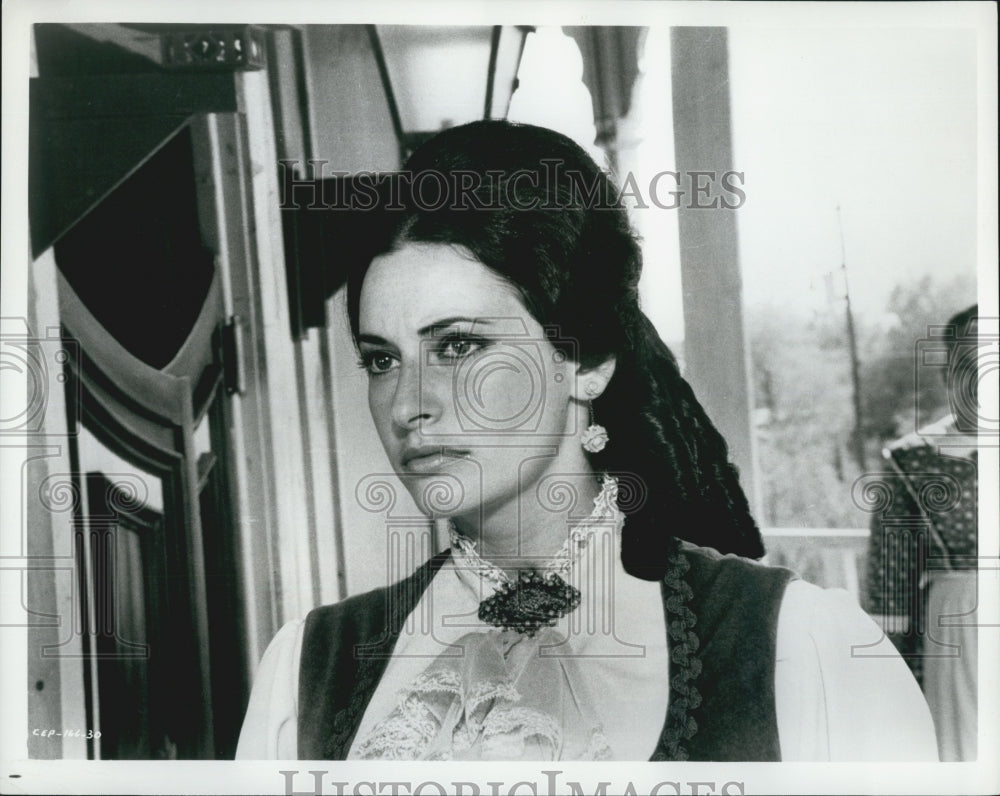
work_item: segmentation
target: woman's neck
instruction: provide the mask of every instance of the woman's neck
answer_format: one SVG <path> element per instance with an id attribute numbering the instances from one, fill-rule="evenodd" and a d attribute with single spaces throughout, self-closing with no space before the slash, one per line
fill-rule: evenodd
<path id="1" fill-rule="evenodd" d="M 478 555 L 504 570 L 511 578 L 516 578 L 518 571 L 542 568 L 557 552 L 566 540 L 571 530 L 592 514 L 595 499 L 602 489 L 595 473 L 560 476 L 558 481 L 552 480 L 540 491 L 535 484 L 523 490 L 512 500 L 496 505 L 483 505 L 475 516 L 456 516 L 451 519 L 458 531 L 475 542 Z"/>

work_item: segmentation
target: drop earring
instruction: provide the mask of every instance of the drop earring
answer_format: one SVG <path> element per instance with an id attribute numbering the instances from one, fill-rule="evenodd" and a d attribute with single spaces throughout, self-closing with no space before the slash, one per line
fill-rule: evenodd
<path id="1" fill-rule="evenodd" d="M 581 444 L 585 451 L 592 453 L 597 453 L 603 450 L 609 442 L 609 436 L 606 428 L 595 422 L 593 404 L 592 400 L 588 400 L 590 424 L 581 435 Z M 592 398 L 600 392 L 598 385 L 592 382 L 586 385 L 585 390 L 586 394 Z"/>

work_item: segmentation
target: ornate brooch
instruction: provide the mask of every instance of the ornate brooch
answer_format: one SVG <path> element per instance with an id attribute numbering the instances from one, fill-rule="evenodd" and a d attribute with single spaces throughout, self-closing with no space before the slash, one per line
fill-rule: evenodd
<path id="1" fill-rule="evenodd" d="M 480 620 L 501 628 L 514 630 L 532 638 L 541 627 L 551 627 L 561 618 L 580 606 L 581 592 L 554 573 L 542 575 L 535 570 L 521 572 L 516 583 L 504 582 L 493 595 L 480 603 L 478 614 Z"/>
<path id="2" fill-rule="evenodd" d="M 554 626 L 558 620 L 576 609 L 581 604 L 581 592 L 564 579 L 597 528 L 610 522 L 620 523 L 622 517 L 617 507 L 617 482 L 612 476 L 604 475 L 601 492 L 595 499 L 592 514 L 571 531 L 559 551 L 540 568 L 521 571 L 516 580 L 512 580 L 503 570 L 480 557 L 473 541 L 463 535 L 452 525 L 450 531 L 453 550 L 463 569 L 473 572 L 492 587 L 494 594 L 480 603 L 478 616 L 481 621 L 500 628 L 514 630 L 533 638 L 540 628 Z"/>

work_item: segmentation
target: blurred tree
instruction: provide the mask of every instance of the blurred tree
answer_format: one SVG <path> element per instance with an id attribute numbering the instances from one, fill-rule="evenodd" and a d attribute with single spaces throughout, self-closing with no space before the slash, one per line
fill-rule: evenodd
<path id="1" fill-rule="evenodd" d="M 754 307 L 748 315 L 756 406 L 755 417 L 764 509 L 763 525 L 790 527 L 852 527 L 859 522 L 850 499 L 850 457 L 843 454 L 853 425 L 848 357 L 845 344 L 837 342 L 837 319 L 818 315 L 809 320 L 798 317 L 785 306 Z"/>
<path id="2" fill-rule="evenodd" d="M 886 442 L 922 427 L 948 411 L 948 400 L 944 382 L 935 375 L 918 372 L 917 344 L 928 337 L 930 327 L 943 325 L 957 312 L 975 303 L 975 279 L 963 276 L 941 283 L 926 275 L 920 282 L 897 285 L 887 301 L 887 313 L 881 324 L 869 328 L 863 348 L 862 392 L 864 412 L 864 431 L 870 442 L 880 448 Z"/>
<path id="3" fill-rule="evenodd" d="M 861 473 L 848 448 L 854 423 L 849 358 L 842 313 L 818 313 L 806 320 L 786 305 L 752 306 L 747 315 L 755 393 L 755 420 L 764 509 L 762 524 L 783 527 L 866 527 L 871 517 L 852 504 L 851 487 Z M 975 301 L 975 279 L 961 276 L 945 281 L 925 277 L 917 282 L 898 285 L 890 294 L 883 317 L 858 319 L 864 436 L 870 465 L 879 461 L 883 444 L 947 412 L 947 397 L 937 376 L 917 378 L 916 345 L 928 336 L 928 326 L 945 324 L 951 315 Z"/>

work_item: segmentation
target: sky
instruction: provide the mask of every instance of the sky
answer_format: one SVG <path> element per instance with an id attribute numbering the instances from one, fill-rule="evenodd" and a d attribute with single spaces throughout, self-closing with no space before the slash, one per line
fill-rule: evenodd
<path id="1" fill-rule="evenodd" d="M 734 158 L 737 169 L 746 172 L 747 202 L 738 214 L 740 245 L 746 303 L 773 302 L 820 306 L 827 298 L 825 274 L 841 266 L 841 224 L 853 306 L 862 317 L 878 316 L 893 285 L 929 274 L 941 279 L 976 272 L 976 44 L 972 31 L 945 28 L 813 29 L 730 29 L 730 63 Z"/>

